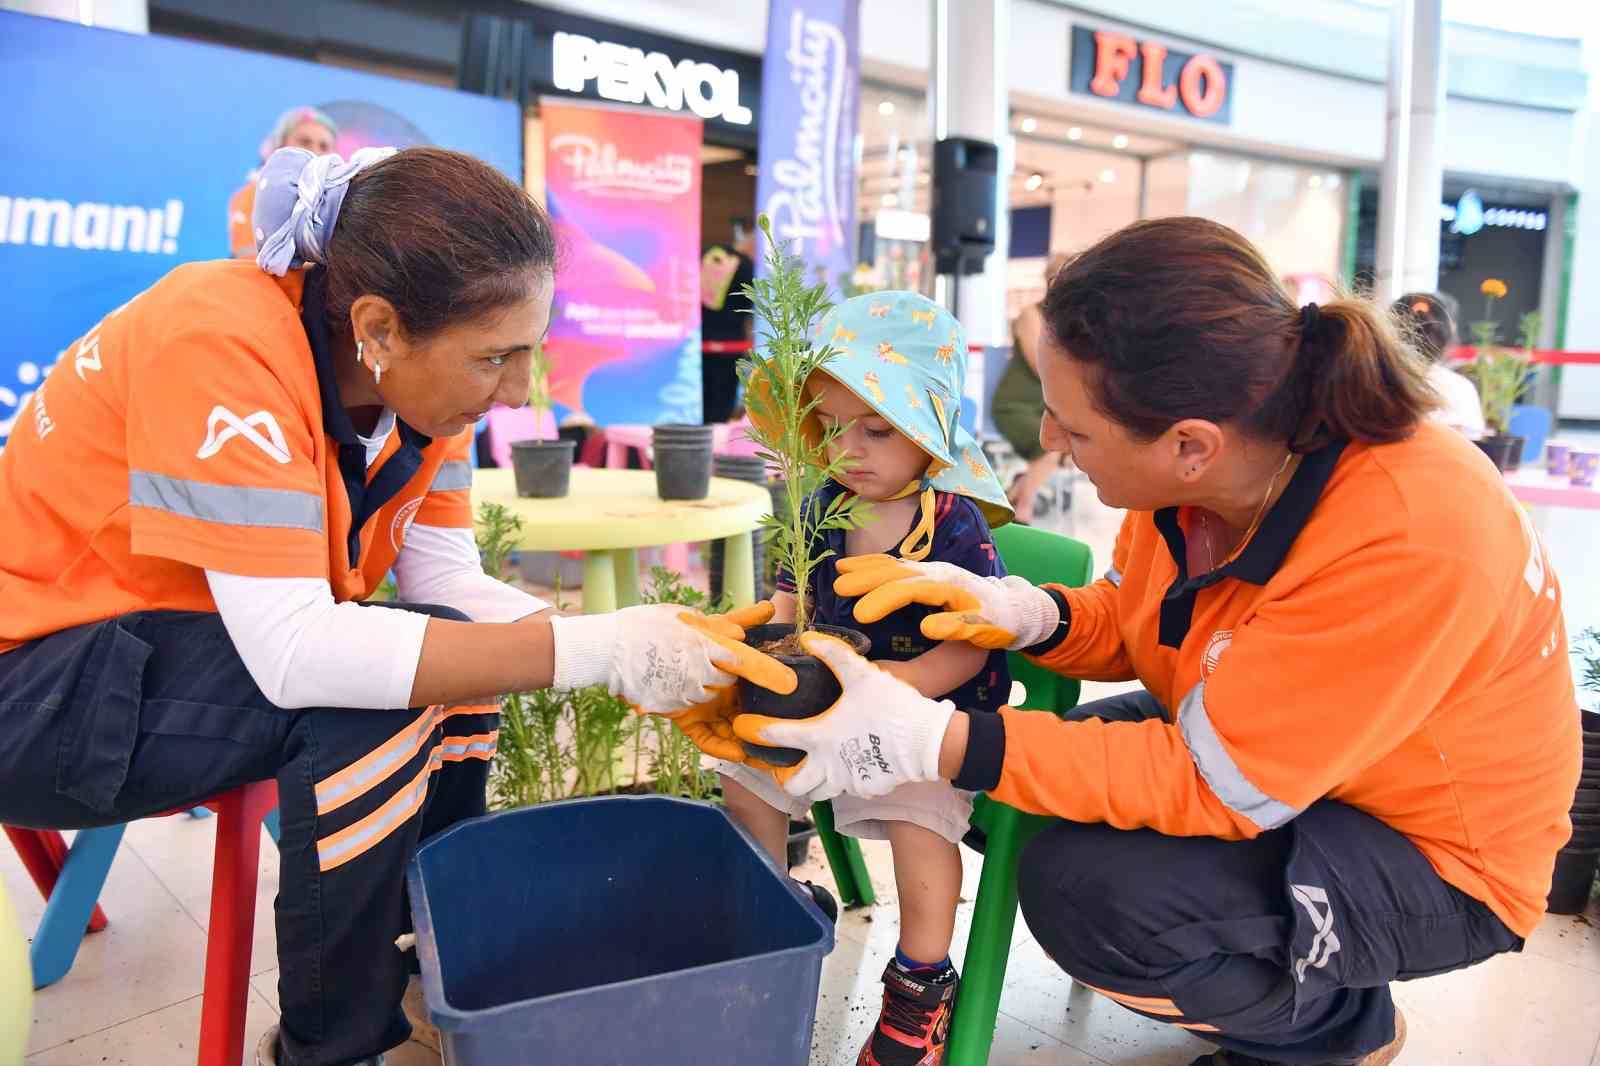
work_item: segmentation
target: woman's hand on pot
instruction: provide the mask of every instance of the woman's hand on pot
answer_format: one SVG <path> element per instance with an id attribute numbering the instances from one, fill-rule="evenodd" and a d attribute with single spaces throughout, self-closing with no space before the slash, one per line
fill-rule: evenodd
<path id="1" fill-rule="evenodd" d="M 736 737 L 754 744 L 802 749 L 807 756 L 792 768 L 770 768 L 775 778 L 790 794 L 820 801 L 845 792 L 864 797 L 880 796 L 907 782 L 938 780 L 940 756 L 948 725 L 956 709 L 950 701 L 933 701 L 855 653 L 843 640 L 809 631 L 800 637 L 804 649 L 825 663 L 841 683 L 842 695 L 830 708 L 813 718 L 792 720 L 741 713 L 732 723 Z"/>
<path id="2" fill-rule="evenodd" d="M 772 604 L 760 603 L 721 615 L 708 617 L 674 604 L 633 606 L 611 614 L 552 618 L 555 658 L 552 688 L 569 689 L 601 684 L 643 713 L 676 714 L 712 699 L 714 689 L 731 686 L 739 676 L 780 693 L 793 692 L 797 682 L 792 669 L 742 643 L 745 627 L 761 624 L 771 617 Z"/>
<path id="3" fill-rule="evenodd" d="M 862 597 L 853 610 L 855 619 L 869 625 L 912 603 L 940 609 L 922 620 L 921 632 L 930 639 L 966 641 L 980 648 L 1018 650 L 1041 642 L 1054 633 L 1062 621 L 1056 599 L 1020 577 L 982 577 L 960 567 L 944 562 L 915 562 L 879 554 L 839 559 L 834 589 L 840 597 Z"/>

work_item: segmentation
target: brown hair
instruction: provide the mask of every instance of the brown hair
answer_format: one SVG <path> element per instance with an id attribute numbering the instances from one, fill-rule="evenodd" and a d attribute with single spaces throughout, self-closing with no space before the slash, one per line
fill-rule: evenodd
<path id="1" fill-rule="evenodd" d="M 1153 440 L 1181 419 L 1195 418 L 1230 424 L 1259 439 L 1286 441 L 1294 451 L 1310 451 L 1335 438 L 1387 443 L 1407 436 L 1436 400 L 1426 381 L 1426 366 L 1399 337 L 1391 320 L 1366 300 L 1344 296 L 1325 306 L 1297 307 L 1260 253 L 1238 232 L 1204 218 L 1174 217 L 1142 221 L 1122 229 L 1078 255 L 1052 281 L 1041 308 L 1048 333 L 1073 358 L 1096 368 L 1090 376 L 1096 407 L 1139 437 Z"/>
<path id="2" fill-rule="evenodd" d="M 1439 362 L 1456 341 L 1456 330 L 1451 314 L 1443 302 L 1432 293 L 1406 293 L 1390 307 L 1400 328 L 1421 354 L 1433 362 Z"/>
<path id="3" fill-rule="evenodd" d="M 526 294 L 530 273 L 553 272 L 557 249 L 548 215 L 522 188 L 488 165 L 464 153 L 429 147 L 407 149 L 364 170 L 353 179 L 327 246 L 327 321 L 333 335 L 348 338 L 350 307 L 361 294 L 380 295 L 395 307 L 408 335 L 422 340 L 447 327 L 508 305 Z"/>

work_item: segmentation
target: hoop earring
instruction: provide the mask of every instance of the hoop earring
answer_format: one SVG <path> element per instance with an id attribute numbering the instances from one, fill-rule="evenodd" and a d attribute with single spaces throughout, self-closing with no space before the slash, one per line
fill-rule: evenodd
<path id="1" fill-rule="evenodd" d="M 362 364 L 364 362 L 363 358 L 364 340 L 358 340 L 356 349 L 355 358 L 358 364 Z"/>

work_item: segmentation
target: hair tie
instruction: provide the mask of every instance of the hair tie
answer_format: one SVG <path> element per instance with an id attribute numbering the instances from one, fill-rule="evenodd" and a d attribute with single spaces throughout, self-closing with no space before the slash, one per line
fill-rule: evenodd
<path id="1" fill-rule="evenodd" d="M 1317 303 L 1311 302 L 1301 308 L 1300 321 L 1300 328 L 1303 339 L 1315 329 L 1320 319 L 1320 310 Z"/>
<path id="2" fill-rule="evenodd" d="M 314 156 L 304 148 L 288 147 L 275 151 L 263 165 L 258 181 L 252 224 L 258 247 L 257 264 L 266 272 L 281 276 L 292 268 L 326 261 L 327 240 L 334 229 L 350 180 L 367 167 L 396 154 L 394 147 L 364 148 L 355 152 L 347 163 L 337 154 Z"/>

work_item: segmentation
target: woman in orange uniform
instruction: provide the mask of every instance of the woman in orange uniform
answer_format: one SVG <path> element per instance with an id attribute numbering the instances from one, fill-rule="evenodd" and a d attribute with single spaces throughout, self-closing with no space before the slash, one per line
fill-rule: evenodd
<path id="1" fill-rule="evenodd" d="M 551 618 L 545 603 L 483 574 L 472 531 L 470 428 L 492 403 L 526 403 L 532 355 L 550 320 L 555 246 L 548 217 L 518 186 L 476 159 L 440 149 L 362 150 L 349 161 L 285 147 L 264 166 L 254 216 L 265 236 L 258 259 L 185 264 L 106 317 L 72 346 L 35 393 L 0 459 L 0 508 L 17 534 L 0 539 L 0 823 L 53 829 L 115 824 L 193 803 L 246 782 L 277 779 L 281 827 L 277 929 L 282 1023 L 264 1038 L 256 1061 L 284 1066 L 371 1064 L 406 1038 L 407 959 L 394 942 L 409 927 L 402 873 L 422 838 L 484 810 L 486 777 L 498 734 L 498 692 L 602 684 L 648 710 L 723 699 L 737 626 L 654 605 L 581 618 Z M 674 720 L 714 752 L 739 746 L 698 720 L 706 707 Z M 392 568 L 401 604 L 364 604 Z"/>
<path id="2" fill-rule="evenodd" d="M 1141 692 L 1083 706 L 1066 721 L 1038 711 L 977 715 L 926 699 L 824 636 L 804 638 L 839 673 L 845 693 L 828 714 L 801 722 L 738 717 L 735 732 L 753 742 L 807 749 L 807 760 L 780 775 L 792 793 L 878 795 L 904 782 L 944 778 L 1062 822 L 1038 836 L 1023 856 L 1018 893 L 1030 930 L 1068 974 L 1130 1009 L 1202 1035 L 1224 1049 L 1198 1062 L 1235 1065 L 1390 1063 L 1405 1039 L 1389 982 L 1457 969 L 1519 947 L 1541 919 L 1580 766 L 1579 726 L 1557 580 L 1531 524 L 1487 459 L 1463 437 L 1427 419 L 1426 366 L 1364 300 L 1295 307 L 1258 252 L 1234 231 L 1200 218 L 1141 221 L 1084 252 L 1051 282 L 1044 305 L 1042 446 L 1069 454 L 1109 505 L 1128 509 L 1106 577 L 1085 588 L 1041 587 L 895 559 L 847 560 L 836 586 L 866 623 L 911 602 L 945 608 L 922 622 L 925 635 L 1023 651 L 1064 676 L 1143 683 Z"/>
<path id="3" fill-rule="evenodd" d="M 294 147 L 305 149 L 313 155 L 323 155 L 333 152 L 338 135 L 338 127 L 325 113 L 313 107 L 306 106 L 293 108 L 281 115 L 259 149 L 262 164 L 279 148 Z M 255 259 L 258 241 L 252 219 L 257 186 L 262 172 L 253 168 L 247 175 L 244 183 L 228 200 L 228 229 L 230 253 L 234 258 Z"/>

